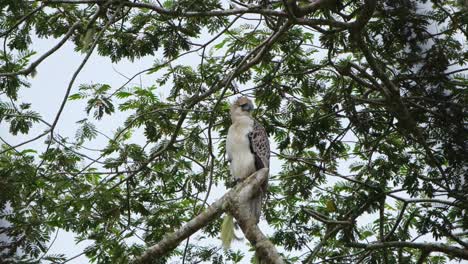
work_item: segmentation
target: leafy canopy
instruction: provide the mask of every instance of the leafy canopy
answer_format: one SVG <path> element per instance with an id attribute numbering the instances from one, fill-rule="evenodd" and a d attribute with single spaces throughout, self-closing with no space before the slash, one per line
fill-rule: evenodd
<path id="1" fill-rule="evenodd" d="M 32 140 L 17 145 L 3 139 L 0 155 L 0 205 L 2 222 L 0 236 L 9 238 L 0 243 L 0 258 L 9 261 L 65 261 L 65 255 L 48 255 L 48 246 L 57 230 L 62 229 L 76 233 L 78 241 L 90 240 L 94 243 L 83 252 L 93 261 L 103 263 L 127 262 L 201 212 L 215 187 L 229 182 L 224 150 L 224 139 L 230 122 L 227 110 L 229 100 L 240 92 L 254 97 L 257 107 L 255 116 L 265 126 L 276 149 L 268 196 L 264 206 L 264 218 L 274 230 L 270 238 L 288 262 L 367 263 L 441 263 L 454 258 L 468 258 L 466 236 L 467 223 L 466 144 L 466 75 L 468 19 L 466 1 L 365 0 L 269 1 L 169 0 L 165 1 L 85 0 L 81 1 L 61 0 L 37 1 L 5 0 L 0 2 L 0 35 L 4 44 L 0 56 L 0 121 L 12 136 L 24 134 Z M 76 52 L 83 53 L 83 60 L 70 80 L 58 114 L 53 120 L 44 120 L 34 106 L 22 100 L 18 91 L 28 88 L 38 66 L 67 42 L 73 42 Z M 116 63 L 124 59 L 136 62 L 143 57 L 154 57 L 154 66 L 132 77 L 147 73 L 158 78 L 152 86 L 143 87 L 124 84 L 117 88 L 105 83 L 81 84 L 74 81 L 93 52 L 109 58 Z M 202 237 L 192 239 L 166 255 L 178 261 L 223 263 L 244 261 L 246 252 L 236 251 L 221 252 L 217 238 L 221 220 L 209 224 L 202 231 Z M 84 117 L 78 121 L 75 138 L 63 137 L 57 132 L 63 109 L 73 100 L 85 102 Z M 35 54 L 33 41 L 38 38 L 55 38 L 57 44 L 42 54 Z M 113 123 L 115 134 L 104 137 L 99 129 L 101 122 L 126 119 L 121 123 Z M 193 66 L 184 63 L 184 57 L 197 55 L 200 62 Z M 28 143 L 46 139 L 43 148 L 30 149 Z M 96 140 L 108 142 L 105 148 L 96 150 L 91 147 Z M 144 142 L 134 142 L 131 138 L 143 132 Z M 430 237 L 436 244 L 425 243 L 420 237 Z M 141 238 L 145 243 L 131 243 L 129 238 Z M 170 95 L 162 96 L 157 92 L 169 88 Z"/>

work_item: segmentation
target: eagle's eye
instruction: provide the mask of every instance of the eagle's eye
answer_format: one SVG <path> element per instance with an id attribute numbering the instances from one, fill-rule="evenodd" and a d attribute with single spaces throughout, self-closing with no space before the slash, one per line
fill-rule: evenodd
<path id="1" fill-rule="evenodd" d="M 253 110 L 253 105 L 250 103 L 244 103 L 246 104 L 242 104 L 241 107 L 243 111 L 249 111 Z"/>

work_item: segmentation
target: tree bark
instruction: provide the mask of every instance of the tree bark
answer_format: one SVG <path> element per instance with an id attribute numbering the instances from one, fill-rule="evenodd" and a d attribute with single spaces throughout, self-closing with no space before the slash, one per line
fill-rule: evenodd
<path id="1" fill-rule="evenodd" d="M 231 213 L 237 221 L 246 238 L 249 240 L 254 247 L 261 263 L 280 264 L 284 263 L 281 256 L 280 256 L 272 242 L 261 232 L 257 225 L 257 220 L 251 213 L 252 210 L 250 201 L 257 193 L 266 179 L 263 175 L 249 176 L 251 183 L 240 190 L 236 196 L 232 197 L 231 201 L 233 206 L 229 208 Z M 268 169 L 263 169 L 259 171 L 265 170 L 266 177 L 268 174 Z"/>
<path id="2" fill-rule="evenodd" d="M 268 176 L 268 169 L 264 168 L 256 172 L 229 191 L 222 197 L 216 201 L 203 212 L 188 222 L 178 230 L 164 237 L 161 241 L 147 249 L 141 256 L 134 260 L 134 263 L 150 263 L 174 249 L 184 240 L 209 223 L 221 215 L 224 211 L 229 210 L 239 223 L 246 237 L 252 244 L 261 258 L 268 263 L 283 263 L 283 261 L 273 244 L 266 237 L 257 226 L 256 220 L 249 217 L 250 215 L 247 209 L 248 202 L 259 189 Z"/>

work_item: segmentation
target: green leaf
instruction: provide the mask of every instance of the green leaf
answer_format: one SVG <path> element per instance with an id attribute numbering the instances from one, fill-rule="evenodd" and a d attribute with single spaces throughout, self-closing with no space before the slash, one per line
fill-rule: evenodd
<path id="1" fill-rule="evenodd" d="M 133 94 L 129 92 L 124 91 L 120 91 L 116 93 L 117 98 L 122 99 L 132 96 Z"/>
<path id="2" fill-rule="evenodd" d="M 68 100 L 74 101 L 72 100 L 77 100 L 85 98 L 83 95 L 84 94 L 78 93 L 77 93 L 70 95 L 68 98 Z"/>

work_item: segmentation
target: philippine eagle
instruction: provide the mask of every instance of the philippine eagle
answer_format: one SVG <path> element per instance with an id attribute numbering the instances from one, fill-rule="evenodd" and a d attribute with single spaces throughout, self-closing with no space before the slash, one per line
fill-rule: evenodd
<path id="1" fill-rule="evenodd" d="M 251 112 L 254 108 L 252 101 L 246 97 L 239 97 L 232 105 L 230 109 L 230 115 L 232 123 L 228 131 L 226 142 L 226 149 L 232 180 L 237 183 L 241 181 L 262 168 L 269 168 L 270 149 L 268 136 L 264 128 L 252 117 Z M 267 182 L 265 182 L 260 189 L 249 202 L 251 217 L 255 219 L 258 224 L 261 212 L 262 200 L 266 192 Z M 224 219 L 221 231 L 221 239 L 225 248 L 229 248 L 234 235 L 234 231 L 233 218 L 228 213 Z"/>

